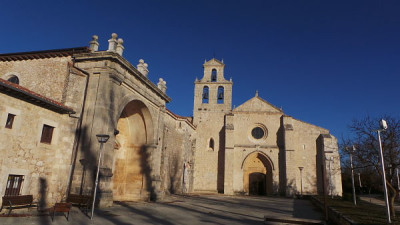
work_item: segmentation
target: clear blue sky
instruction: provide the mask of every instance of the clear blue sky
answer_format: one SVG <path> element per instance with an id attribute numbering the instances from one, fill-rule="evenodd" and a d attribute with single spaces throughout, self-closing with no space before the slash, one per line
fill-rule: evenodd
<path id="1" fill-rule="evenodd" d="M 99 35 L 100 50 L 106 50 L 111 33 L 116 32 L 125 42 L 124 56 L 135 66 L 141 57 L 149 64 L 149 77 L 154 83 L 162 76 L 167 82 L 167 93 L 173 100 L 166 106 L 174 112 L 183 116 L 192 116 L 194 79 L 202 76 L 202 64 L 213 57 L 224 60 L 226 65 L 225 78 L 233 78 L 233 105 L 237 106 L 254 96 L 256 89 L 262 98 L 283 109 L 285 113 L 296 118 L 328 129 L 338 138 L 348 133 L 347 126 L 353 118 L 388 114 L 399 117 L 400 108 L 400 1 L 324 1 L 320 0 L 236 1 L 203 0 L 195 1 L 93 1 L 24 1 L 6 0 L 1 2 L 0 13 L 1 28 L 0 43 L 0 53 L 41 50 L 87 46 L 93 34 Z"/>

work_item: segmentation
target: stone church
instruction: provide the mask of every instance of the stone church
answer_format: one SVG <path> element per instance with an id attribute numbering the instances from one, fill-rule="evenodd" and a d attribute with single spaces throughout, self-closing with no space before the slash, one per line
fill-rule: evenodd
<path id="1" fill-rule="evenodd" d="M 167 94 L 167 83 L 161 77 L 156 85 L 148 79 L 150 67 L 141 59 L 135 67 L 122 56 L 124 51 L 123 40 L 113 33 L 106 51 L 100 51 L 98 37 L 94 36 L 88 47 L 84 47 L 28 52 L 0 54 L 0 176 L 0 192 L 2 196 L 31 194 L 36 199 L 48 205 L 64 200 L 69 193 L 92 195 L 98 160 L 101 153 L 98 199 L 99 206 L 110 206 L 115 201 L 142 201 L 162 199 L 166 194 L 221 193 L 228 195 L 282 195 L 286 196 L 307 195 L 322 193 L 324 183 L 331 195 L 342 195 L 340 164 L 337 141 L 326 129 L 301 121 L 287 115 L 283 111 L 256 95 L 238 107 L 232 108 L 233 81 L 224 79 L 224 62 L 214 58 L 203 63 L 204 73 L 202 78 L 194 81 L 193 117 L 178 116 L 166 108 L 167 104 L 171 99 Z M 108 140 L 101 149 L 96 134 L 110 135 Z"/>

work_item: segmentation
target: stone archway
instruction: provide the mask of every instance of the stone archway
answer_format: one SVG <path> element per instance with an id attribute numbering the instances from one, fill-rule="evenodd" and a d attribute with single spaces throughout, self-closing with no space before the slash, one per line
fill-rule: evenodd
<path id="1" fill-rule="evenodd" d="M 116 136 L 114 162 L 113 171 L 113 201 L 130 201 L 145 200 L 149 198 L 150 188 L 150 175 L 151 169 L 148 149 L 147 146 L 153 135 L 152 120 L 149 110 L 141 101 L 135 100 L 128 103 L 123 109 L 117 124 L 117 128 L 120 133 Z"/>
<path id="2" fill-rule="evenodd" d="M 267 195 L 272 194 L 272 189 L 273 191 L 272 184 L 273 186 L 272 177 L 272 171 L 273 165 L 272 167 L 270 160 L 263 153 L 259 152 L 253 152 L 246 157 L 243 163 L 243 188 L 244 192 L 250 195 Z"/>

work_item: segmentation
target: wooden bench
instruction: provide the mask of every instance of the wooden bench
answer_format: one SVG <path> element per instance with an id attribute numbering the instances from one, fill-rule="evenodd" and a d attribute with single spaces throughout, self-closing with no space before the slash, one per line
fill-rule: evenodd
<path id="1" fill-rule="evenodd" d="M 72 203 L 57 203 L 53 206 L 55 207 L 50 208 L 49 211 L 51 213 L 52 221 L 54 221 L 55 214 L 58 212 L 67 213 L 66 217 L 67 221 L 69 220 L 69 216 L 70 210 L 72 206 Z"/>
<path id="2" fill-rule="evenodd" d="M 2 210 L 4 208 L 2 207 L 10 209 L 8 214 L 9 216 L 13 208 L 29 207 L 28 208 L 29 211 L 31 209 L 29 208 L 34 206 L 33 201 L 33 196 L 31 195 L 18 195 L 16 196 L 3 196 L 2 199 L 2 205 L 0 209 L 0 213 Z"/>
<path id="3" fill-rule="evenodd" d="M 88 195 L 87 195 L 69 194 L 67 198 L 66 202 L 71 203 L 78 206 L 79 208 L 83 208 L 87 214 L 91 206 L 92 201 L 92 197 Z"/>

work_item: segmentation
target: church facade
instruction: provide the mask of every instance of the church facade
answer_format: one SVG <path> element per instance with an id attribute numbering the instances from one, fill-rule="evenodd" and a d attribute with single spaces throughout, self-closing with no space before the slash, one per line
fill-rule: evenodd
<path id="1" fill-rule="evenodd" d="M 99 155 L 102 154 L 98 197 L 100 206 L 111 206 L 113 201 L 137 201 L 162 199 L 165 194 L 178 193 L 209 193 L 269 195 L 280 194 L 288 196 L 322 193 L 323 173 L 328 173 L 330 192 L 335 195 L 341 195 L 340 162 L 336 139 L 325 129 L 294 119 L 258 96 L 251 99 L 232 110 L 232 81 L 224 78 L 224 63 L 214 58 L 204 63 L 204 77 L 195 81 L 193 117 L 178 116 L 165 107 L 169 100 L 166 83 L 161 77 L 156 85 L 148 79 L 148 64 L 141 59 L 135 67 L 123 57 L 123 41 L 114 34 L 108 41 L 108 50 L 100 52 L 97 35 L 93 37 L 89 47 L 5 54 L 0 54 L 0 152 L 0 191 L 2 195 L 32 194 L 34 198 L 48 204 L 64 200 L 69 193 L 92 195 Z M 109 134 L 109 139 L 101 150 L 96 134 Z"/>
<path id="2" fill-rule="evenodd" d="M 311 195 L 323 192 L 323 171 L 329 178 L 327 184 L 332 195 L 342 195 L 340 167 L 340 158 L 338 152 L 337 140 L 325 129 L 296 119 L 287 115 L 281 110 L 259 97 L 258 94 L 241 105 L 232 110 L 232 91 L 233 81 L 224 79 L 224 63 L 216 59 L 212 59 L 204 63 L 204 75 L 202 79 L 195 81 L 195 90 L 193 116 L 193 122 L 196 127 L 196 142 L 194 180 L 194 192 L 217 192 L 226 194 L 265 195 L 279 194 L 289 196 L 300 194 L 306 194 Z"/>

